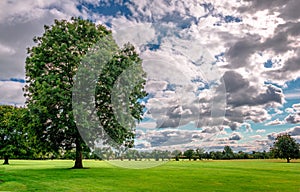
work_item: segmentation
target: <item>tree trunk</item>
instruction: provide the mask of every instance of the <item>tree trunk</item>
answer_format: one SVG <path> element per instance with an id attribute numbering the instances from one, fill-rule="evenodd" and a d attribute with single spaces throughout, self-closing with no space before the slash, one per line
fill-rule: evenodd
<path id="1" fill-rule="evenodd" d="M 8 165 L 9 163 L 9 156 L 5 155 L 7 156 L 4 156 L 4 161 L 3 165 Z"/>
<path id="2" fill-rule="evenodd" d="M 290 163 L 290 158 L 287 158 L 287 163 Z"/>
<path id="3" fill-rule="evenodd" d="M 78 169 L 83 168 L 82 159 L 82 147 L 80 141 L 77 141 L 80 139 L 77 139 L 76 142 L 76 152 L 75 163 L 73 168 L 74 168 Z"/>

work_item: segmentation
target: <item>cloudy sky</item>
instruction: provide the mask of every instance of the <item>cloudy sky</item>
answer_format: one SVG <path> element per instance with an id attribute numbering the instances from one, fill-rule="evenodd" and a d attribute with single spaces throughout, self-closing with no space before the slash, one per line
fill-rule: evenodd
<path id="1" fill-rule="evenodd" d="M 288 132 L 300 142 L 300 14 L 300 2 L 296 0 L 228 0 L 224 1 L 180 0 L 113 0 L 22 0 L 1 0 L 0 8 L 0 104 L 25 105 L 22 91 L 25 81 L 24 71 L 26 54 L 26 48 L 34 45 L 31 38 L 42 35 L 44 25 L 51 25 L 54 19 L 69 19 L 73 16 L 78 16 L 104 25 L 112 30 L 117 43 L 121 46 L 128 41 L 135 45 L 143 61 L 143 66 L 148 75 L 146 89 L 149 94 L 145 99 L 146 111 L 143 122 L 138 125 L 136 135 L 136 148 L 166 148 L 170 149 L 203 147 L 207 150 L 221 149 L 227 144 L 237 151 L 267 150 L 278 133 Z"/>

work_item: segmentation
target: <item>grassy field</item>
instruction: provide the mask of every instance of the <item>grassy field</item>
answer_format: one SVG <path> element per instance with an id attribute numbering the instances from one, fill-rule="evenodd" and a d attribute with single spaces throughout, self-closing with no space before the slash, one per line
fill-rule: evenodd
<path id="1" fill-rule="evenodd" d="M 73 165 L 73 161 L 63 160 L 32 161 L 18 160 L 12 160 L 10 165 L 0 165 L 0 191 L 94 191 L 116 191 L 121 192 L 134 191 L 138 192 L 153 191 L 239 191 L 279 191 L 300 192 L 300 161 L 294 161 L 289 164 L 279 160 L 241 160 L 219 161 L 192 161 L 170 162 L 154 168 L 148 169 L 127 169 L 115 167 L 108 163 L 94 160 L 84 161 L 84 164 L 87 169 L 78 170 L 69 168 Z"/>

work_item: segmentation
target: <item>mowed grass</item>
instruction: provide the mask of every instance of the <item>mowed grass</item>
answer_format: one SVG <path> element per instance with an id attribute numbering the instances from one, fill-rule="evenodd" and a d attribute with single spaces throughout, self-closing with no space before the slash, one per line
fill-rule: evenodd
<path id="1" fill-rule="evenodd" d="M 27 160 L 11 160 L 9 165 L 0 165 L 0 191 L 95 191 L 112 191 L 125 192 L 134 191 L 138 192 L 153 191 L 239 191 L 279 191 L 300 192 L 300 161 L 294 161 L 289 164 L 282 160 L 240 160 L 218 161 L 191 161 L 169 162 L 160 166 L 148 169 L 128 169 L 116 167 L 104 161 L 96 161 L 92 160 L 84 161 L 84 165 L 88 169 L 70 169 L 74 161 L 64 160 L 31 161 Z"/>

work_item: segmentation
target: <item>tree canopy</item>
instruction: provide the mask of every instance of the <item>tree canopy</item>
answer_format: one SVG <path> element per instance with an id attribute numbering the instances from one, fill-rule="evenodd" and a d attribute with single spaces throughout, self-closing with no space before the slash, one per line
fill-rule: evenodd
<path id="1" fill-rule="evenodd" d="M 76 147 L 76 155 L 75 168 L 82 168 L 82 150 L 86 145 L 81 136 L 80 132 L 77 128 L 73 108 L 72 98 L 74 90 L 75 78 L 79 78 L 76 74 L 81 66 L 89 59 L 93 58 L 93 61 L 96 65 L 103 57 L 103 52 L 110 57 L 99 69 L 103 71 L 96 80 L 98 81 L 95 92 L 95 108 L 101 124 L 111 137 L 117 141 L 117 143 L 122 143 L 128 140 L 129 144 L 133 142 L 133 133 L 134 129 L 125 128 L 121 126 L 110 107 L 112 102 L 110 89 L 118 79 L 119 75 L 129 67 L 134 65 L 138 67 L 142 73 L 142 78 L 145 75 L 141 67 L 141 60 L 132 45 L 128 44 L 122 49 L 117 46 L 112 37 L 111 31 L 107 30 L 104 26 L 96 24 L 90 21 L 79 18 L 72 18 L 71 21 L 63 20 L 56 20 L 53 25 L 44 27 L 45 31 L 41 37 L 35 37 L 33 41 L 37 44 L 28 50 L 28 56 L 26 60 L 26 85 L 24 89 L 27 100 L 26 102 L 31 113 L 33 120 L 32 127 L 35 131 L 37 137 L 47 150 L 51 151 L 66 150 Z M 143 106 L 137 101 L 147 95 L 143 90 L 145 80 L 142 79 L 136 87 L 135 91 L 130 98 L 130 104 L 133 117 L 140 121 Z M 85 70 L 85 74 L 89 73 L 88 63 Z M 103 51 L 103 47 L 108 47 Z M 89 145 L 94 145 L 92 141 Z"/>
<path id="2" fill-rule="evenodd" d="M 32 151 L 29 145 L 29 137 L 25 127 L 28 123 L 29 119 L 28 118 L 28 112 L 26 108 L 19 108 L 12 106 L 4 106 L 0 106 L 0 154 L 4 159 L 4 164 L 9 164 L 9 158 L 13 156 L 16 157 L 22 157 L 29 156 Z"/>
<path id="3" fill-rule="evenodd" d="M 232 159 L 234 156 L 234 154 L 231 148 L 229 147 L 231 146 L 225 146 L 223 152 L 223 158 L 226 159 Z"/>
<path id="4" fill-rule="evenodd" d="M 293 138 L 288 134 L 280 134 L 282 135 L 278 135 L 271 150 L 274 154 L 274 156 L 279 158 L 283 158 L 287 160 L 287 163 L 289 163 L 291 159 L 294 159 L 299 158 L 299 144 L 297 144 L 295 139 Z"/>

